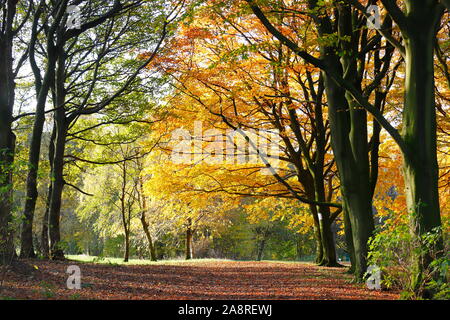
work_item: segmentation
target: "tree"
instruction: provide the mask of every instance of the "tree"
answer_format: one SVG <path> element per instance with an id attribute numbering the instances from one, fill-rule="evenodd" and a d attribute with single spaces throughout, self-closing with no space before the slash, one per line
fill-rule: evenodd
<path id="1" fill-rule="evenodd" d="M 310 205 L 311 213 L 315 218 L 316 233 L 318 241 L 318 263 L 325 265 L 337 265 L 333 240 L 330 236 L 330 226 L 340 211 L 340 204 L 329 204 L 334 189 L 327 190 L 328 182 L 333 179 L 333 163 L 328 154 L 329 146 L 328 121 L 323 115 L 323 79 L 317 72 L 297 63 L 296 58 L 271 39 L 265 39 L 263 31 L 254 20 L 246 19 L 245 23 L 238 22 L 234 12 L 216 12 L 214 5 L 194 15 L 203 24 L 194 23 L 188 27 L 184 27 L 172 45 L 180 49 L 157 60 L 156 64 L 173 78 L 177 93 L 187 96 L 188 102 L 181 104 L 179 99 L 174 107 L 183 110 L 191 109 L 198 114 L 202 108 L 207 110 L 206 119 L 213 123 L 208 131 L 229 128 L 255 131 L 279 132 L 279 147 L 282 151 L 281 160 L 292 167 L 279 168 L 274 164 L 273 178 L 293 197 Z M 249 139 L 256 145 L 257 139 L 269 141 L 275 137 L 268 138 L 261 135 Z M 301 191 L 291 184 L 295 175 L 301 184 Z M 214 151 L 219 158 L 227 152 L 221 146 Z M 208 153 L 200 156 L 198 150 L 194 150 L 194 158 L 204 157 L 208 161 Z M 258 30 L 257 36 L 247 36 L 251 29 Z M 181 111 L 175 117 L 190 117 Z M 329 206 L 339 208 L 331 215 Z M 209 25 L 211 30 L 206 30 L 200 25 Z M 250 148 L 251 152 L 258 158 L 258 152 Z M 261 165 L 267 165 L 262 157 Z M 319 220 L 319 211 L 324 218 Z M 234 34 L 234 38 L 230 38 L 229 34 Z M 242 41 L 235 41 L 238 36 Z M 272 140 L 272 144 L 278 143 Z"/>
<path id="2" fill-rule="evenodd" d="M 157 261 L 156 251 L 153 239 L 146 216 L 149 210 L 147 203 L 147 198 L 144 192 L 144 178 L 142 175 L 144 169 L 143 162 L 141 158 L 137 158 L 135 161 L 139 177 L 138 178 L 138 186 L 139 190 L 137 191 L 139 207 L 141 211 L 140 216 L 141 223 L 147 239 L 149 248 L 150 258 L 153 261 Z"/>
<path id="3" fill-rule="evenodd" d="M 15 66 L 14 61 L 14 45 L 18 35 L 28 18 L 28 14 L 18 14 L 18 7 L 25 10 L 23 1 L 14 0 L 0 1 L 1 16 L 0 45 L 0 155 L 0 259 L 0 263 L 6 262 L 8 257 L 15 255 L 13 250 L 12 233 L 10 226 L 12 215 L 13 168 L 15 148 L 15 136 L 12 130 L 14 104 L 15 100 L 15 79 L 26 57 L 27 51 L 19 57 Z M 22 21 L 17 21 L 18 18 L 22 18 Z"/>
<path id="4" fill-rule="evenodd" d="M 45 1 L 41 0 L 33 9 L 33 23 L 29 40 L 30 64 L 35 78 L 36 96 L 36 106 L 35 119 L 29 153 L 29 171 L 27 179 L 27 196 L 24 209 L 24 219 L 22 224 L 21 247 L 21 257 L 35 257 L 32 240 L 32 228 L 37 195 L 37 171 L 38 173 L 42 133 L 45 120 L 45 110 L 48 94 L 52 87 L 56 92 L 55 72 L 58 58 L 67 42 L 81 34 L 101 24 L 106 20 L 118 14 L 123 9 L 119 1 L 114 1 L 113 6 L 107 7 L 106 13 L 100 10 L 90 11 L 92 20 L 83 24 L 79 29 L 67 29 L 68 10 L 69 0 L 52 1 L 48 7 Z M 39 36 L 43 31 L 45 35 L 44 53 L 46 60 L 46 66 L 39 66 L 36 55 L 39 44 Z M 104 4 L 99 1 L 95 6 L 105 8 Z M 52 189 L 52 193 L 59 193 L 59 187 Z M 63 128 L 59 125 L 60 132 L 59 136 L 62 140 L 61 133 Z M 58 65 L 63 66 L 66 61 L 60 61 Z M 61 161 L 57 161 L 55 165 L 59 166 Z"/>
<path id="5" fill-rule="evenodd" d="M 131 235 L 141 211 L 138 201 L 140 196 L 139 179 L 139 174 L 131 159 L 136 156 L 136 149 L 130 144 L 122 144 L 101 148 L 103 153 L 107 153 L 109 161 L 106 163 L 89 172 L 89 175 L 85 175 L 84 179 L 86 190 L 84 193 L 81 204 L 77 211 L 82 220 L 86 220 L 95 212 L 98 216 L 96 226 L 99 230 L 103 229 L 103 235 L 106 236 L 110 235 L 123 234 L 123 254 L 124 262 L 128 262 L 130 257 Z M 97 180 L 97 185 L 92 186 L 92 180 L 95 176 Z M 94 198 L 88 201 L 86 197 Z"/>
<path id="6" fill-rule="evenodd" d="M 419 236 L 423 235 L 442 225 L 440 214 L 438 186 L 438 170 L 436 132 L 436 117 L 434 71 L 434 51 L 437 30 L 444 12 L 444 8 L 439 1 L 413 1 L 405 0 L 406 12 L 402 11 L 394 1 L 384 0 L 382 2 L 389 15 L 399 27 L 404 43 L 405 67 L 405 92 L 403 112 L 402 140 L 404 144 L 403 153 L 403 166 L 408 210 L 412 217 L 412 232 Z M 415 281 L 418 285 L 421 281 L 423 269 L 432 261 L 428 258 L 417 257 Z"/>
<path id="7" fill-rule="evenodd" d="M 176 5 L 166 13 L 160 3 L 146 4 L 142 1 L 130 1 L 123 4 L 116 0 L 112 6 L 104 6 L 100 1 L 85 7 L 86 16 L 82 16 L 86 22 L 77 29 L 66 29 L 67 15 L 63 15 L 58 23 L 51 29 L 52 34 L 46 33 L 47 40 L 51 42 L 51 47 L 47 47 L 47 54 L 55 56 L 55 71 L 48 75 L 51 79 L 51 90 L 53 99 L 56 134 L 55 140 L 54 155 L 52 162 L 52 185 L 49 203 L 49 228 L 50 248 L 53 258 L 63 258 L 63 252 L 56 247 L 60 239 L 59 232 L 59 215 L 62 191 L 65 183 L 63 176 L 64 154 L 67 137 L 70 129 L 81 116 L 99 113 L 120 97 L 129 93 L 129 87 L 134 85 L 140 71 L 151 61 L 161 45 L 168 32 L 167 25 L 173 21 L 181 7 Z M 154 24 L 156 29 L 146 40 L 140 39 L 140 46 L 147 44 L 153 45 L 154 52 L 142 62 L 134 59 L 133 64 L 123 58 L 127 51 L 137 45 L 135 34 L 137 28 L 142 26 L 142 21 L 137 19 L 137 8 L 143 8 L 156 14 L 147 18 L 148 22 Z M 111 79 L 112 74 L 118 75 L 118 70 L 128 70 L 126 78 L 115 82 L 109 81 L 108 85 L 115 87 L 106 89 L 106 81 Z M 24 223 L 31 227 L 34 208 L 32 196 L 26 204 L 32 209 L 26 211 L 26 219 Z M 30 171 L 30 190 L 35 188 L 35 172 Z M 36 157 L 37 148 L 30 148 L 30 157 Z M 42 132 L 41 120 L 37 118 L 37 132 Z M 30 245 L 26 235 L 22 237 L 25 246 Z M 68 4 L 66 0 L 59 9 L 65 11 Z M 33 169 L 37 168 L 37 163 L 30 162 Z M 39 134 L 32 141 L 40 141 Z M 123 63 L 120 69 L 119 62 Z"/>
<path id="8" fill-rule="evenodd" d="M 358 27 L 365 21 L 365 15 L 355 14 L 350 5 L 338 3 L 332 6 L 334 21 L 326 14 L 327 6 L 315 1 L 308 2 L 306 9 L 306 16 L 310 16 L 314 20 L 319 36 L 323 39 L 318 43 L 322 54 L 319 59 L 301 49 L 297 44 L 287 37 L 274 26 L 255 2 L 248 0 L 251 9 L 268 31 L 305 61 L 323 70 L 328 101 L 333 151 L 338 169 L 341 183 L 341 191 L 344 202 L 344 213 L 347 223 L 347 239 L 354 252 L 354 271 L 357 279 L 361 281 L 367 267 L 367 242 L 373 231 L 372 207 L 371 202 L 377 175 L 373 173 L 377 170 L 376 161 L 372 161 L 372 170 L 368 159 L 367 121 L 366 109 L 371 112 L 384 128 L 390 132 L 397 141 L 399 136 L 396 131 L 383 116 L 379 103 L 373 105 L 368 102 L 368 97 L 380 83 L 389 68 L 392 52 L 392 48 L 386 51 L 383 59 L 384 66 L 374 78 L 371 84 L 362 90 L 361 85 L 367 61 L 365 57 L 372 46 L 380 42 L 380 38 L 376 36 L 369 42 L 367 32 Z M 387 19 L 382 27 L 390 31 L 391 20 Z M 372 152 L 371 156 L 376 158 L 376 152 Z M 391 38 L 389 32 L 383 35 Z"/>

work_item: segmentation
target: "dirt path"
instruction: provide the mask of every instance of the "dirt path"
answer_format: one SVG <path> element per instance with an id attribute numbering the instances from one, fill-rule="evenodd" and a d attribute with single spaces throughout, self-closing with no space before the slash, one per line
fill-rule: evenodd
<path id="1" fill-rule="evenodd" d="M 35 260 L 28 260 L 34 271 L 27 270 L 27 274 L 8 271 L 0 296 L 4 298 L 35 299 L 229 299 L 398 299 L 398 294 L 391 292 L 378 292 L 366 290 L 362 286 L 348 284 L 349 276 L 343 273 L 343 268 L 321 268 L 311 264 L 297 263 L 219 261 L 165 264 L 161 265 L 104 265 L 69 261 L 61 262 L 54 262 Z M 70 290 L 66 288 L 67 266 L 77 264 L 81 270 L 82 290 Z"/>

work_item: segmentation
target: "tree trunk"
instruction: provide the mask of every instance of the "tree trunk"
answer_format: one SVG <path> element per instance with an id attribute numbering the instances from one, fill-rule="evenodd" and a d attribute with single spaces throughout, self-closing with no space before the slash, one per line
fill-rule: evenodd
<path id="1" fill-rule="evenodd" d="M 21 242 L 21 251 L 20 256 L 25 258 L 35 256 L 32 240 L 32 232 L 35 209 L 38 195 L 37 186 L 37 177 L 41 147 L 42 134 L 45 121 L 45 108 L 48 94 L 55 75 L 56 59 L 54 50 L 49 50 L 49 54 L 45 76 L 40 86 L 36 86 L 37 96 L 37 102 L 35 111 L 35 115 L 29 150 L 28 163 L 29 166 L 26 183 L 26 194 L 22 225 Z"/>
<path id="2" fill-rule="evenodd" d="M 407 31 L 403 32 L 406 56 L 405 61 L 406 70 L 405 85 L 405 102 L 403 114 L 403 137 L 408 149 L 408 153 L 404 155 L 404 162 L 403 167 L 408 211 L 411 215 L 411 230 L 416 236 L 420 236 L 441 226 L 438 186 L 438 173 L 436 133 L 436 118 L 434 90 L 434 46 L 436 39 L 436 29 L 443 11 L 438 1 L 407 1 L 408 14 L 407 19 Z M 428 254 L 415 256 L 415 273 L 414 284 L 416 290 L 423 279 L 423 270 L 428 267 L 431 259 Z M 442 248 L 442 240 L 438 247 Z"/>
<path id="3" fill-rule="evenodd" d="M 127 180 L 127 162 L 125 161 L 119 164 L 122 170 L 122 183 L 120 197 L 121 215 L 122 223 L 124 230 L 124 245 L 125 249 L 124 256 L 124 262 L 128 262 L 129 258 L 129 249 L 130 245 L 129 241 L 130 225 L 130 211 L 128 211 L 129 214 L 127 218 L 126 198 L 127 192 L 126 194 Z"/>
<path id="4" fill-rule="evenodd" d="M 124 258 L 124 262 L 128 262 L 129 260 L 130 245 L 129 234 L 129 230 L 125 230 L 125 247 Z"/>
<path id="5" fill-rule="evenodd" d="M 49 207 L 52 190 L 52 185 L 50 184 L 49 186 L 47 200 L 46 207 L 43 218 L 42 222 L 41 243 L 41 254 L 44 260 L 45 259 L 49 259 L 50 255 L 49 238 L 49 227 L 48 229 L 49 223 Z"/>
<path id="6" fill-rule="evenodd" d="M 54 125 L 56 130 L 54 144 L 54 155 L 52 163 L 52 174 L 51 178 L 52 184 L 52 189 L 49 208 L 49 226 L 50 256 L 51 259 L 64 259 L 64 252 L 61 246 L 60 231 L 60 217 L 62 198 L 62 194 L 65 183 L 63 174 L 64 168 L 64 160 L 66 140 L 68 131 L 68 125 L 64 108 L 65 96 L 65 90 L 64 86 L 65 78 L 65 56 L 64 49 L 60 48 L 58 52 L 58 62 L 55 80 L 55 103 L 56 109 L 54 113 Z"/>
<path id="7" fill-rule="evenodd" d="M 360 282 L 367 268 L 367 242 L 374 229 L 374 224 L 372 214 L 370 183 L 370 168 L 368 154 L 366 111 L 358 107 L 351 96 L 330 77 L 327 72 L 323 72 L 328 103 L 328 115 L 330 123 L 331 137 L 331 143 L 340 179 L 341 189 L 344 205 L 350 219 L 353 242 L 355 253 L 355 277 Z M 355 54 L 358 44 L 353 42 L 340 42 L 340 49 L 333 46 L 325 46 L 321 48 L 323 61 L 328 70 L 341 75 L 345 79 L 355 84 L 358 80 L 357 64 Z M 348 6 L 339 6 L 339 32 L 340 36 L 353 35 L 352 16 Z M 326 20 L 321 21 L 318 26 L 321 34 L 330 33 L 332 28 Z M 346 52 L 341 58 L 336 55 L 336 49 Z"/>
<path id="8" fill-rule="evenodd" d="M 265 247 L 266 241 L 266 236 L 264 232 L 263 235 L 263 239 L 260 240 L 258 244 L 257 261 L 261 261 L 262 260 Z"/>
<path id="9" fill-rule="evenodd" d="M 330 219 L 329 207 L 322 207 L 322 211 L 319 216 L 321 237 L 323 250 L 323 255 L 322 259 L 319 263 L 320 266 L 335 267 L 340 266 L 336 258 L 336 253 L 335 242 L 331 228 L 332 222 Z"/>
<path id="10" fill-rule="evenodd" d="M 350 218 L 347 210 L 344 205 L 343 211 L 344 219 L 344 229 L 346 246 L 348 255 L 349 255 L 351 265 L 348 271 L 348 273 L 353 274 L 355 271 L 355 254 L 354 249 L 352 232 Z"/>
<path id="11" fill-rule="evenodd" d="M 361 281 L 367 268 L 367 242 L 374 229 L 372 210 L 372 201 L 370 183 L 370 167 L 368 153 L 367 128 L 367 113 L 357 105 L 352 97 L 331 78 L 326 72 L 322 71 L 328 103 L 328 118 L 330 123 L 331 139 L 332 148 L 339 174 L 344 207 L 346 208 L 351 226 L 352 237 L 354 252 L 354 268 L 356 280 Z M 322 59 L 327 71 L 333 71 L 360 88 L 358 77 L 357 62 L 355 57 L 358 44 L 354 41 L 349 43 L 343 41 L 340 48 L 333 46 L 321 46 Z M 348 7 L 344 6 L 339 8 L 339 35 L 353 37 L 352 17 Z M 329 34 L 334 30 L 327 19 L 319 19 L 318 28 L 320 34 Z M 332 238 L 331 221 L 326 220 L 329 214 L 325 214 L 322 227 L 329 229 L 320 231 L 327 238 Z M 322 240 L 325 245 L 324 250 L 328 250 L 329 254 L 333 256 L 333 250 L 326 248 L 329 242 Z M 336 54 L 336 50 L 347 52 L 341 58 Z M 334 257 L 330 256 L 335 262 L 336 258 L 334 250 Z"/>
<path id="12" fill-rule="evenodd" d="M 151 261 L 157 261 L 156 251 L 154 246 L 152 238 L 149 230 L 149 226 L 146 220 L 145 216 L 145 212 L 144 211 L 141 215 L 141 222 L 149 244 L 149 249 L 150 257 Z"/>
<path id="13" fill-rule="evenodd" d="M 13 231 L 10 226 L 13 195 L 12 165 L 13 165 L 15 149 L 15 136 L 12 131 L 12 127 L 15 85 L 13 71 L 13 32 L 12 28 L 16 11 L 16 1 L 8 1 L 2 5 L 3 9 L 4 19 L 0 33 L 0 264 L 9 262 L 15 255 L 12 238 L 13 236 Z"/>
<path id="14" fill-rule="evenodd" d="M 150 232 L 148 222 L 146 221 L 147 203 L 146 198 L 144 194 L 144 185 L 142 176 L 140 176 L 139 179 L 139 185 L 141 200 L 142 198 L 141 205 L 141 222 L 149 244 L 149 249 L 150 257 L 151 261 L 157 261 L 156 251 L 153 242 Z M 139 171 L 142 172 L 142 163 L 138 162 Z"/>
<path id="15" fill-rule="evenodd" d="M 311 214 L 312 214 L 314 223 L 314 233 L 316 244 L 316 255 L 315 262 L 319 265 L 326 266 L 328 260 L 333 258 L 327 256 L 329 252 L 325 246 L 327 247 L 331 244 L 325 244 L 323 236 L 323 227 L 319 218 L 318 206 L 311 204 L 309 206 Z M 309 199 L 314 200 L 323 201 L 324 199 L 317 198 L 317 188 L 318 184 L 313 177 L 309 173 L 310 179 L 303 179 L 303 184 L 306 193 Z M 331 245 L 334 247 L 334 241 Z M 307 181 L 305 180 L 309 180 L 309 184 Z"/>
<path id="16" fill-rule="evenodd" d="M 367 127 L 367 111 L 359 106 L 350 93 L 345 92 L 344 96 L 347 101 L 345 105 L 345 110 L 338 110 L 335 105 L 332 110 L 341 114 L 334 114 L 333 118 L 339 121 L 337 130 L 342 130 L 338 135 L 346 140 L 341 142 L 341 149 L 338 153 L 340 158 L 337 162 L 341 183 L 341 191 L 344 196 L 345 205 L 347 209 L 352 233 L 355 263 L 354 267 L 356 280 L 362 281 L 367 268 L 368 241 L 374 230 L 374 225 L 372 205 L 372 192 L 370 182 L 370 169 Z M 358 51 L 358 44 L 354 38 L 352 42 L 341 41 L 339 49 L 345 53 L 340 60 L 343 78 L 349 82 L 361 92 L 361 75 L 358 71 L 358 61 L 355 57 Z M 341 5 L 339 9 L 339 34 L 343 36 L 352 36 L 355 31 L 352 9 L 349 5 Z"/>
<path id="17" fill-rule="evenodd" d="M 324 255 L 322 240 L 321 236 L 320 225 L 317 217 L 314 217 L 314 233 L 316 244 L 316 255 L 315 262 L 316 264 L 320 264 L 323 259 L 323 255 Z"/>
<path id="18" fill-rule="evenodd" d="M 43 218 L 42 222 L 41 243 L 41 254 L 44 259 L 50 259 L 49 234 L 49 216 L 50 204 L 53 187 L 52 177 L 53 167 L 53 160 L 55 152 L 56 125 L 54 122 L 51 138 L 49 145 L 49 151 L 48 155 L 50 166 L 50 171 L 48 191 L 46 203 L 46 207 Z"/>
<path id="19" fill-rule="evenodd" d="M 188 260 L 192 259 L 193 257 L 192 240 L 193 236 L 192 225 L 192 219 L 190 218 L 188 218 L 188 222 L 186 230 L 186 238 L 185 255 L 185 259 Z"/>
<path id="20" fill-rule="evenodd" d="M 324 253 L 322 239 L 320 223 L 318 216 L 317 208 L 315 205 L 311 204 L 309 206 L 311 214 L 312 214 L 314 223 L 314 236 L 316 244 L 316 252 L 315 263 L 320 264 L 323 259 Z M 308 191 L 306 191 L 309 198 L 311 198 L 311 195 L 308 195 Z M 308 190 L 308 187 L 305 186 L 305 189 Z"/>
<path id="21" fill-rule="evenodd" d="M 61 248 L 60 237 L 60 215 L 62 199 L 62 194 L 65 182 L 63 177 L 64 165 L 64 156 L 67 133 L 67 129 L 65 117 L 63 109 L 56 111 L 56 124 L 57 130 L 55 142 L 55 154 L 53 159 L 52 178 L 52 184 L 53 182 L 49 208 L 49 231 L 51 259 L 64 259 L 63 249 Z"/>
<path id="22" fill-rule="evenodd" d="M 5 124 L 3 117 L 0 117 L 0 188 L 1 192 L 0 197 L 0 264 L 7 264 L 15 255 L 13 243 L 13 236 L 14 230 L 11 229 L 11 215 L 13 196 L 13 191 L 12 168 L 14 157 L 15 136 L 10 129 L 11 122 Z M 2 107 L 4 106 L 0 106 L 0 113 L 3 112 Z"/>
<path id="23" fill-rule="evenodd" d="M 340 177 L 342 197 L 350 220 L 355 256 L 354 267 L 356 279 L 361 281 L 367 268 L 367 242 L 374 229 L 374 225 L 372 213 L 371 198 L 369 179 L 369 165 L 367 145 L 367 129 L 365 123 L 365 112 L 361 110 L 351 110 L 346 98 L 345 91 L 324 73 L 329 109 L 329 116 L 333 150 Z M 338 66 L 337 57 L 333 55 L 325 58 L 331 65 Z"/>
<path id="24" fill-rule="evenodd" d="M 322 255 L 320 260 L 318 260 L 318 265 L 330 267 L 335 267 L 340 266 L 336 258 L 336 251 L 335 240 L 331 228 L 333 222 L 331 219 L 330 207 L 326 206 L 315 206 L 318 226 L 318 229 L 320 236 L 321 249 Z M 314 172 L 315 198 L 317 201 L 326 202 L 323 169 L 323 159 L 320 166 L 316 164 Z"/>

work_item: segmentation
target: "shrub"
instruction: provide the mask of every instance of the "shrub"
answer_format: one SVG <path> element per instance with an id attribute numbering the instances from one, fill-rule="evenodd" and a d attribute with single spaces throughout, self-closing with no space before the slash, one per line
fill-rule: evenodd
<path id="1" fill-rule="evenodd" d="M 369 241 L 369 264 L 379 266 L 382 276 L 381 284 L 385 287 L 398 289 L 402 291 L 401 297 L 405 299 L 420 299 L 426 297 L 426 292 L 432 292 L 432 298 L 437 299 L 450 299 L 450 290 L 448 282 L 448 267 L 449 263 L 448 252 L 448 239 L 444 239 L 444 246 L 441 241 L 443 235 L 442 228 L 436 228 L 429 232 L 420 236 L 415 235 L 410 232 L 411 228 L 407 223 L 401 223 L 394 226 L 388 222 L 379 228 L 374 236 Z M 419 274 L 417 267 L 417 259 L 420 259 L 422 264 L 426 259 L 431 262 L 427 264 L 427 267 Z"/>

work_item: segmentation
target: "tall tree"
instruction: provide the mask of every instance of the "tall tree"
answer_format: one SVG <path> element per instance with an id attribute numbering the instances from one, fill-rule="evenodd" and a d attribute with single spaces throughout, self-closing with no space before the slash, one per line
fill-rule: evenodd
<path id="1" fill-rule="evenodd" d="M 419 236 L 431 231 L 435 228 L 441 226 L 440 208 L 439 203 L 436 122 L 435 88 L 434 75 L 434 51 L 436 40 L 436 36 L 445 7 L 437 0 L 414 1 L 410 0 L 404 0 L 405 10 L 403 12 L 394 0 L 381 0 L 384 6 L 390 16 L 399 27 L 403 40 L 405 63 L 405 91 L 403 113 L 402 140 L 405 145 L 402 149 L 403 157 L 403 166 L 408 210 L 411 215 L 411 224 L 412 232 Z M 417 288 L 422 281 L 423 271 L 431 261 L 426 251 L 424 256 L 420 255 L 416 257 L 415 266 L 415 285 Z M 448 9 L 448 0 L 446 3 Z"/>
<path id="2" fill-rule="evenodd" d="M 366 64 L 365 56 L 368 52 L 366 46 L 371 47 L 375 41 L 369 41 L 367 32 L 362 31 L 359 26 L 365 21 L 364 16 L 356 14 L 348 5 L 337 3 L 328 8 L 334 14 L 330 17 L 327 11 L 327 6 L 315 1 L 308 1 L 305 8 L 307 16 L 311 17 L 315 23 L 319 36 L 320 59 L 304 51 L 293 41 L 282 33 L 267 17 L 255 1 L 248 0 L 253 13 L 258 17 L 267 30 L 304 60 L 323 70 L 325 80 L 333 150 L 340 177 L 342 193 L 347 221 L 350 225 L 345 229 L 352 232 L 347 234 L 349 242 L 349 249 L 353 247 L 354 267 L 354 272 L 358 280 L 362 279 L 367 267 L 367 242 L 374 229 L 372 206 L 372 187 L 375 183 L 370 181 L 371 177 L 376 179 L 376 175 L 370 173 L 370 164 L 368 155 L 367 112 L 359 106 L 361 100 L 355 99 L 355 95 L 367 101 L 363 96 L 368 97 L 384 76 L 388 68 L 383 68 L 370 85 L 363 90 L 360 85 Z M 392 50 L 387 50 L 385 65 L 388 67 Z M 378 115 L 382 116 L 380 110 L 371 105 L 371 110 L 376 110 Z M 346 92 L 346 87 L 343 83 L 352 88 L 351 94 Z"/>
<path id="3" fill-rule="evenodd" d="M 20 256 L 24 258 L 35 256 L 33 245 L 32 231 L 35 207 L 38 196 L 37 187 L 37 177 L 38 173 L 42 134 L 45 121 L 45 110 L 48 94 L 53 83 L 56 64 L 56 46 L 61 44 L 55 42 L 55 36 L 56 30 L 61 23 L 66 12 L 67 1 L 52 1 L 48 8 L 44 0 L 40 0 L 36 7 L 34 0 L 33 2 L 33 21 L 29 43 L 29 55 L 30 65 L 34 75 L 36 94 L 36 104 L 33 128 L 29 150 L 29 168 L 27 178 L 27 190 L 24 208 L 21 236 L 21 249 Z M 45 42 L 47 63 L 43 75 L 36 59 L 36 53 L 38 46 L 38 35 L 45 29 L 47 42 Z M 39 22 L 44 21 L 43 25 Z"/>
<path id="4" fill-rule="evenodd" d="M 323 78 L 318 72 L 298 64 L 296 57 L 265 33 L 254 18 L 239 21 L 233 11 L 229 12 L 218 9 L 212 3 L 211 7 L 196 13 L 195 18 L 210 26 L 211 31 L 203 29 L 199 24 L 194 24 L 190 28 L 184 27 L 172 45 L 180 49 L 161 59 L 159 66 L 174 78 L 176 90 L 191 99 L 185 104 L 193 104 L 192 109 L 199 113 L 202 108 L 211 114 L 206 115 L 214 128 L 220 127 L 220 121 L 228 128 L 239 130 L 279 132 L 279 147 L 282 151 L 281 160 L 285 163 L 289 163 L 290 168 L 276 168 L 270 172 L 273 177 L 286 192 L 301 202 L 309 204 L 315 223 L 318 253 L 317 260 L 321 265 L 337 266 L 333 237 L 331 237 L 331 225 L 341 210 L 339 204 L 329 202 L 334 190 L 326 187 L 333 178 L 333 161 L 327 157 L 329 146 L 329 131 L 328 120 L 323 116 L 324 100 Z M 258 137 L 241 137 L 250 140 L 256 145 L 265 139 L 262 135 Z M 181 111 L 190 108 L 178 100 L 175 109 L 180 106 Z M 223 180 L 222 191 L 231 192 L 227 183 Z M 260 163 L 264 166 L 270 165 L 270 158 L 263 159 Z M 292 185 L 292 177 L 296 177 L 301 187 Z M 256 184 L 254 196 L 261 194 L 257 190 L 262 185 Z M 218 150 L 219 158 L 227 150 Z M 250 151 L 258 156 L 258 152 L 250 147 Z M 338 209 L 331 213 L 330 206 Z M 180 117 L 187 117 L 182 111 Z M 275 145 L 277 141 L 268 142 Z M 235 37 L 229 37 L 233 32 Z M 280 196 L 285 194 L 279 191 Z"/>
<path id="5" fill-rule="evenodd" d="M 65 182 L 63 177 L 64 153 L 69 130 L 80 117 L 101 112 L 116 99 L 130 92 L 130 86 L 134 84 L 140 72 L 155 55 L 167 34 L 167 24 L 175 18 L 171 14 L 178 13 L 179 7 L 170 8 L 167 16 L 160 2 L 149 4 L 144 1 L 117 1 L 107 6 L 100 0 L 83 8 L 81 18 L 83 22 L 78 28 L 67 28 L 68 15 L 64 14 L 51 32 L 46 32 L 47 44 L 51 40 L 45 55 L 55 55 L 55 65 L 50 75 L 54 109 L 54 116 L 56 132 L 54 151 L 52 162 L 52 187 L 49 204 L 49 230 L 50 250 L 54 251 L 53 258 L 62 258 L 62 251 L 56 247 L 59 242 L 59 215 L 62 192 Z M 141 48 L 145 44 L 154 46 L 152 54 L 142 62 L 129 63 L 123 56 L 128 50 L 137 46 Z M 122 70 L 128 70 L 125 78 L 114 82 L 114 89 L 105 90 L 106 78 L 118 75 L 119 68 L 106 69 L 106 65 L 110 65 L 115 58 L 116 65 L 121 58 L 124 64 Z M 28 227 L 27 232 L 22 238 L 24 247 L 30 247 L 29 236 L 35 204 L 32 197 L 28 197 L 26 205 L 26 218 L 24 222 Z M 155 32 L 144 38 L 142 26 L 144 20 L 155 26 Z M 144 8 L 146 12 L 154 12 L 147 20 L 138 14 L 137 8 Z M 30 190 L 36 187 L 35 173 L 31 171 Z M 68 1 L 56 4 L 59 10 L 67 11 Z M 140 41 L 136 40 L 135 33 L 140 27 L 142 31 Z M 35 157 L 35 150 L 31 147 L 29 155 Z M 41 122 L 37 121 L 39 125 L 38 132 L 42 132 Z M 38 164 L 31 163 L 31 167 L 34 171 Z M 32 137 L 32 143 L 39 139 Z"/>
<path id="6" fill-rule="evenodd" d="M 23 62 L 26 57 L 26 53 L 17 59 L 16 65 L 14 62 L 14 40 L 28 19 L 28 14 L 18 15 L 17 12 L 19 0 L 4 0 L 0 2 L 0 78 L 0 191 L 0 263 L 6 262 L 5 259 L 14 255 L 12 238 L 12 231 L 10 228 L 10 224 L 12 216 L 12 197 L 13 183 L 12 179 L 13 165 L 15 150 L 15 136 L 12 130 L 14 102 L 15 98 L 15 79 Z M 26 10 L 23 2 L 19 2 L 23 9 Z M 17 21 L 17 16 L 22 17 L 23 21 Z"/>
<path id="7" fill-rule="evenodd" d="M 35 118 L 29 151 L 29 170 L 27 178 L 27 194 L 25 202 L 22 227 L 21 242 L 21 257 L 34 257 L 35 255 L 32 241 L 32 231 L 35 207 L 38 195 L 37 188 L 37 177 L 41 145 L 42 134 L 45 121 L 45 112 L 46 104 L 49 92 L 52 86 L 55 86 L 56 68 L 58 56 L 67 41 L 99 25 L 109 18 L 114 16 L 123 9 L 120 1 L 114 1 L 113 7 L 109 7 L 107 12 L 95 16 L 89 21 L 82 24 L 78 29 L 68 29 L 67 25 L 69 0 L 57 0 L 51 1 L 48 5 L 44 0 L 40 0 L 37 5 L 33 6 L 33 24 L 31 30 L 29 50 L 30 64 L 35 78 L 36 100 Z M 46 63 L 45 67 L 40 65 L 44 60 L 37 61 L 36 53 L 42 45 Z M 45 33 L 45 44 L 39 44 L 40 33 Z M 97 8 L 106 4 L 97 2 Z M 74 1 L 74 5 L 80 4 L 79 1 Z M 101 9 L 95 14 L 101 13 Z"/>

